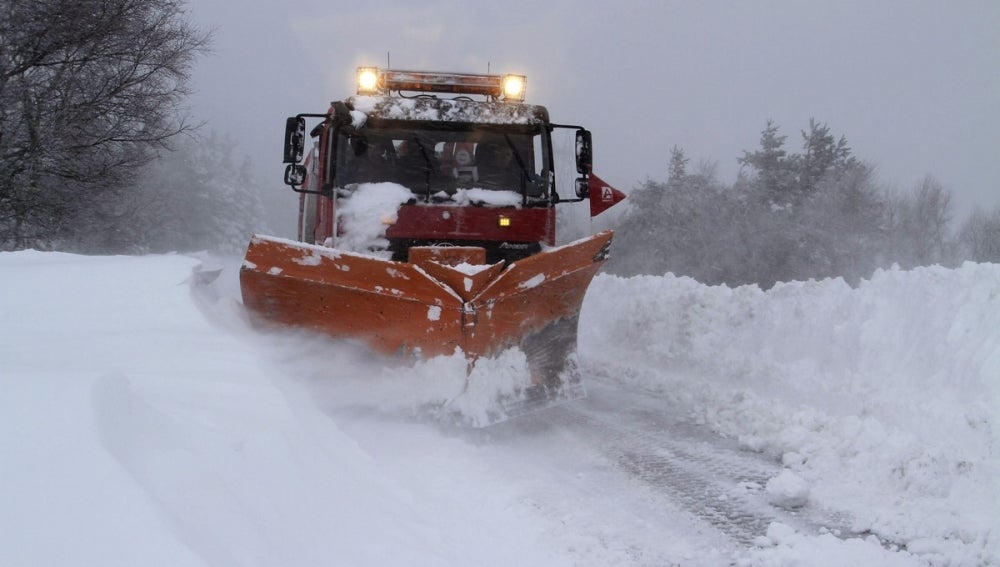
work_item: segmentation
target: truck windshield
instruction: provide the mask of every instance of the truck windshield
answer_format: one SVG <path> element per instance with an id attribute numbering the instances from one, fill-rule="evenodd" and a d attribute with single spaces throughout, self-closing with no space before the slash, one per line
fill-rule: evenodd
<path id="1" fill-rule="evenodd" d="M 547 203 L 550 190 L 550 179 L 544 131 L 537 128 L 488 127 L 483 125 L 449 124 L 449 128 L 432 128 L 366 127 L 359 131 L 341 132 L 337 137 L 337 161 L 335 187 L 349 191 L 361 183 L 393 182 L 402 185 L 427 201 L 445 201 L 453 199 L 464 189 L 513 192 L 521 197 L 521 203 L 527 205 Z"/>

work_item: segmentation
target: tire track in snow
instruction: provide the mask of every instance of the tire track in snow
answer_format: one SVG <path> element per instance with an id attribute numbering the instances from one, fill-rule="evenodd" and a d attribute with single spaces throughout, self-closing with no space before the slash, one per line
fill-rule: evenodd
<path id="1" fill-rule="evenodd" d="M 619 468 L 698 520 L 708 524 L 739 545 L 752 545 L 757 537 L 763 536 L 772 522 L 779 521 L 805 533 L 817 533 L 825 528 L 834 533 L 848 534 L 848 519 L 838 514 L 809 505 L 797 510 L 781 509 L 769 503 L 765 487 L 768 480 L 778 475 L 783 469 L 781 465 L 763 455 L 741 449 L 736 442 L 718 436 L 704 428 L 675 417 L 676 405 L 665 399 L 627 392 L 617 387 L 589 380 L 591 394 L 584 400 L 549 410 L 558 413 L 560 420 L 591 442 L 603 456 Z"/>

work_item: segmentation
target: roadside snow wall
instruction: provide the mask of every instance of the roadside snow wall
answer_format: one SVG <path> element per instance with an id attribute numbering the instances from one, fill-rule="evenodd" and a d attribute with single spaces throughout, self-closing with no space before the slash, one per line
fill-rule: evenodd
<path id="1" fill-rule="evenodd" d="M 961 545 L 985 563 L 1000 561 L 998 506 L 1000 499 L 1000 265 L 967 263 L 958 269 L 931 267 L 907 271 L 881 271 L 854 289 L 840 279 L 779 284 L 765 293 L 754 285 L 735 288 L 704 286 L 689 278 L 599 276 L 589 290 L 581 318 L 580 349 L 590 369 L 676 398 L 698 420 L 752 448 L 773 454 L 803 478 L 817 482 L 811 491 L 818 504 L 872 511 L 857 519 L 859 531 L 869 530 L 897 543 L 929 545 L 930 552 L 955 557 L 948 548 Z M 886 512 L 885 501 L 899 501 Z M 883 503 L 866 508 L 865 501 Z"/>

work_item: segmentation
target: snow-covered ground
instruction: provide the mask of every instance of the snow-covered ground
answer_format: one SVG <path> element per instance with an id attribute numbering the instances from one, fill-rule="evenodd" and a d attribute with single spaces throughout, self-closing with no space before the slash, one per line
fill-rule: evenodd
<path id="1" fill-rule="evenodd" d="M 487 565 L 1000 565 L 1000 265 L 880 272 L 854 290 L 840 281 L 787 283 L 773 289 L 709 287 L 675 276 L 595 279 L 581 316 L 580 359 L 591 397 L 485 429 L 466 429 L 435 420 L 425 408 L 462 391 L 465 367 L 460 357 L 445 357 L 398 369 L 348 346 L 294 336 L 251 332 L 243 322 L 232 263 L 211 285 L 198 285 L 193 271 L 206 260 L 184 256 L 94 257 L 25 251 L 0 256 L 0 566 Z M 624 436 L 588 437 L 587 423 L 617 419 L 599 408 L 634 404 L 696 429 L 705 463 L 727 442 L 774 473 L 731 489 L 756 493 L 791 519 L 770 521 L 745 542 L 701 521 L 682 497 L 637 479 L 627 458 L 603 458 Z M 520 362 L 515 355 L 476 369 L 475 376 L 501 375 Z M 675 436 L 669 428 L 644 430 L 646 438 Z M 814 529 L 801 517 L 831 519 Z M 455 406 L 467 414 L 474 399 Z"/>

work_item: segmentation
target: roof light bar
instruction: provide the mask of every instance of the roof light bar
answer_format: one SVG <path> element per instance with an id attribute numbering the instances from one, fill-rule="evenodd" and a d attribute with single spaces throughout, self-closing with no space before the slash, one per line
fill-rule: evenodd
<path id="1" fill-rule="evenodd" d="M 374 67 L 358 67 L 357 72 L 357 95 L 367 95 L 397 91 L 408 91 L 479 95 L 515 102 L 523 102 L 525 98 L 526 77 L 522 75 L 490 75 L 392 70 L 385 70 Z"/>

